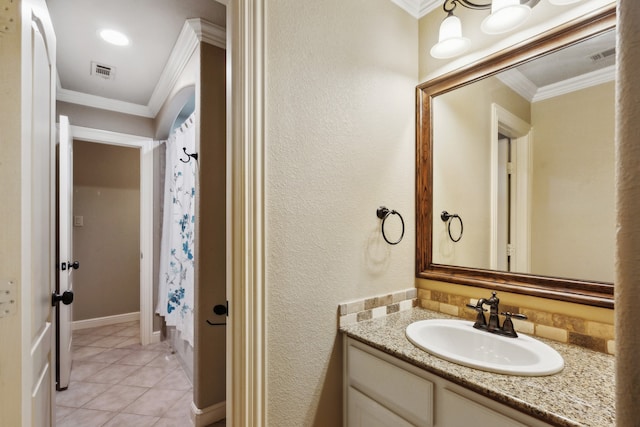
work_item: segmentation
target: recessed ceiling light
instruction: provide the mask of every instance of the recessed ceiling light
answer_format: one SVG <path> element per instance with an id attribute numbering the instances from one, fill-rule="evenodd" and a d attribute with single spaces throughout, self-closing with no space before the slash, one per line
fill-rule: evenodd
<path id="1" fill-rule="evenodd" d="M 125 46 L 129 44 L 129 40 L 123 33 L 110 29 L 106 29 L 99 32 L 100 37 L 107 42 L 119 46 Z"/>

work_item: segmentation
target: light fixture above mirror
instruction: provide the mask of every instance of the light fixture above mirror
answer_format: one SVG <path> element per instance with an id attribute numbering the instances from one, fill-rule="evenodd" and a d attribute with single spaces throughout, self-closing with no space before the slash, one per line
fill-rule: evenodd
<path id="1" fill-rule="evenodd" d="M 470 40 L 462 35 L 462 21 L 454 15 L 454 11 L 458 5 L 474 10 L 488 10 L 492 12 L 482 21 L 481 29 L 484 33 L 493 35 L 509 32 L 523 24 L 530 16 L 533 9 L 541 0 L 495 0 L 479 3 L 469 0 L 443 0 L 443 10 L 447 15 L 440 26 L 438 43 L 433 46 L 430 52 L 432 57 L 440 59 L 450 58 L 461 55 L 468 50 L 471 44 Z M 580 0 L 548 0 L 553 5 L 565 5 L 582 1 Z"/>

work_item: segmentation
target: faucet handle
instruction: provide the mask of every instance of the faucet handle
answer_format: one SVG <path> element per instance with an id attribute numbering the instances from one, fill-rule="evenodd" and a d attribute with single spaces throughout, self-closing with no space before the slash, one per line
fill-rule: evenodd
<path id="1" fill-rule="evenodd" d="M 487 325 L 484 313 L 488 310 L 484 309 L 481 303 L 480 303 L 476 305 L 468 304 L 465 305 L 468 307 L 474 309 L 478 313 L 474 324 L 473 327 L 477 329 L 486 329 Z"/>
<path id="2" fill-rule="evenodd" d="M 505 312 L 501 312 L 500 314 L 505 316 L 508 318 L 513 318 L 523 320 L 529 319 L 528 318 L 526 315 L 518 313 Z"/>
<path id="3" fill-rule="evenodd" d="M 502 330 L 502 335 L 509 337 L 515 338 L 519 337 L 515 330 L 513 323 L 511 319 L 514 318 L 523 320 L 528 318 L 524 314 L 505 312 L 500 313 L 506 317 L 503 323 Z"/>
<path id="4" fill-rule="evenodd" d="M 470 304 L 469 303 L 465 305 L 469 308 L 471 308 L 479 312 L 485 312 L 489 310 L 485 309 L 480 305 L 476 305 Z"/>

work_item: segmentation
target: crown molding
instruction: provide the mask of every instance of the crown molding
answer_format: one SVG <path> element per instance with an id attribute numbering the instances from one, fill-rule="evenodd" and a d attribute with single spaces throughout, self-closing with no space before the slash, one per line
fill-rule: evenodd
<path id="1" fill-rule="evenodd" d="M 184 24 L 172 51 L 149 101 L 149 108 L 155 117 L 168 97 L 170 93 L 200 42 L 199 37 L 190 22 L 198 19 L 188 19 Z"/>
<path id="2" fill-rule="evenodd" d="M 198 18 L 187 19 L 178 38 L 156 87 L 150 98 L 149 104 L 149 108 L 155 117 L 167 99 L 169 95 L 199 44 L 203 42 L 225 49 L 226 47 L 226 30 L 219 26 Z"/>
<path id="3" fill-rule="evenodd" d="M 162 107 L 199 44 L 204 42 L 225 49 L 226 47 L 226 30 L 222 27 L 198 18 L 186 20 L 166 64 L 147 105 L 136 104 L 69 90 L 62 88 L 58 81 L 56 100 L 122 113 L 150 118 L 155 118 Z"/>
<path id="4" fill-rule="evenodd" d="M 187 22 L 191 27 L 193 31 L 201 42 L 213 45 L 226 50 L 226 29 L 220 26 L 201 19 L 188 19 Z"/>
<path id="5" fill-rule="evenodd" d="M 526 76 L 516 69 L 511 69 L 495 75 L 499 80 L 521 96 L 530 102 L 532 102 L 538 90 L 538 87 L 526 77 Z"/>
<path id="6" fill-rule="evenodd" d="M 406 11 L 412 16 L 419 19 L 442 5 L 442 0 L 390 0 L 394 3 Z"/>
<path id="7" fill-rule="evenodd" d="M 418 18 L 422 18 L 423 17 L 434 10 L 442 7 L 443 1 L 441 0 L 422 0 L 420 3 L 419 14 Z"/>
<path id="8" fill-rule="evenodd" d="M 544 100 L 594 86 L 615 80 L 616 68 L 615 64 L 611 66 L 562 81 L 539 88 L 534 97 L 533 98 L 533 102 Z"/>
<path id="9" fill-rule="evenodd" d="M 566 94 L 615 80 L 616 66 L 614 65 L 608 67 L 558 82 L 542 87 L 538 87 L 519 71 L 515 69 L 508 70 L 497 75 L 498 79 L 528 101 L 532 103 Z"/>
<path id="10" fill-rule="evenodd" d="M 56 100 L 105 110 L 150 118 L 154 118 L 155 114 L 150 110 L 148 106 L 107 98 L 70 90 L 59 87 L 56 92 Z"/>
<path id="11" fill-rule="evenodd" d="M 76 139 L 91 142 L 99 142 L 122 146 L 128 146 L 143 147 L 153 142 L 153 138 L 104 130 L 79 126 L 70 125 L 71 135 Z"/>

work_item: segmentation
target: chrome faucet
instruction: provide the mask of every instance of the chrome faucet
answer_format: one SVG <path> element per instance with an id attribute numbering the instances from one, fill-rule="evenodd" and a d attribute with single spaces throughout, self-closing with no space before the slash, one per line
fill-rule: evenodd
<path id="1" fill-rule="evenodd" d="M 527 319 L 527 316 L 522 314 L 516 313 L 504 312 L 500 313 L 506 317 L 501 327 L 498 313 L 499 313 L 499 299 L 496 292 L 494 291 L 489 299 L 482 298 L 477 301 L 476 305 L 468 304 L 466 305 L 478 312 L 473 328 L 483 330 L 503 336 L 516 338 L 518 336 L 513 326 L 512 318 L 516 318 L 522 320 Z M 489 313 L 489 321 L 487 322 L 484 314 L 487 310 L 483 307 L 487 304 L 490 308 Z"/>

